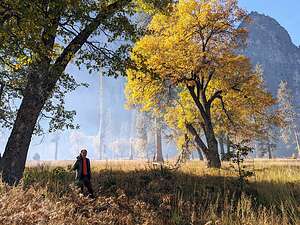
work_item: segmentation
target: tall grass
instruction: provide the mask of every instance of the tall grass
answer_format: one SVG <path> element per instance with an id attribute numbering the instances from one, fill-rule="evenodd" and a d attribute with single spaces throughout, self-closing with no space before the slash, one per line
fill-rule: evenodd
<path id="1" fill-rule="evenodd" d="M 291 166 L 281 162 L 271 161 L 248 162 L 248 170 L 255 170 L 255 176 L 249 178 L 243 190 L 238 187 L 239 180 L 236 174 L 226 163 L 222 170 L 210 170 L 205 168 L 203 163 L 196 161 L 188 162 L 178 171 L 155 169 L 144 161 L 103 161 L 99 162 L 92 162 L 93 167 L 92 182 L 97 196 L 96 200 L 90 199 L 79 193 L 73 184 L 74 174 L 68 170 L 68 163 L 52 166 L 45 165 L 27 168 L 21 185 L 14 187 L 9 187 L 4 184 L 0 184 L 0 224 L 51 224 L 135 224 L 176 224 L 180 225 L 191 224 L 216 224 L 223 225 L 236 224 L 271 225 L 300 224 L 300 165 L 295 163 Z"/>

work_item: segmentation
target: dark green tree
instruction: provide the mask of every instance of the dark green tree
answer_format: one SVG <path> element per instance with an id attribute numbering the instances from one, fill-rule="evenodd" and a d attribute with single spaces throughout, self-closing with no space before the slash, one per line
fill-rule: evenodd
<path id="1" fill-rule="evenodd" d="M 134 21 L 134 17 L 137 7 L 151 11 L 155 8 L 162 9 L 168 1 L 158 1 L 110 0 L 101 1 L 95 0 L 2 0 L 0 4 L 0 56 L 1 68 L 0 91 L 1 104 L 0 121 L 12 128 L 0 165 L 3 180 L 10 184 L 18 183 L 22 177 L 30 142 L 35 130 L 39 130 L 38 122 L 41 117 L 51 117 L 50 130 L 60 129 L 64 127 L 72 127 L 72 119 L 75 113 L 74 111 L 66 111 L 63 106 L 63 95 L 68 91 L 74 89 L 78 85 L 71 76 L 65 73 L 66 68 L 72 61 L 79 66 L 84 65 L 90 70 L 104 68 L 106 74 L 115 76 L 122 74 L 127 64 L 128 52 L 131 43 L 135 41 L 138 33 Z M 19 98 L 20 102 L 15 109 L 9 109 L 11 96 Z"/>

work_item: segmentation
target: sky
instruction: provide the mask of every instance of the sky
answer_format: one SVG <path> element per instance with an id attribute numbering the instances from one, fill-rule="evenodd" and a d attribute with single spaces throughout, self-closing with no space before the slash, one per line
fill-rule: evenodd
<path id="1" fill-rule="evenodd" d="M 93 150 L 95 147 L 95 139 L 97 135 L 99 124 L 99 73 L 89 74 L 84 70 L 78 70 L 76 66 L 71 65 L 66 69 L 80 82 L 86 82 L 90 84 L 90 88 L 79 88 L 75 91 L 69 94 L 66 99 L 66 104 L 67 108 L 77 110 L 76 123 L 80 124 L 81 130 L 60 132 L 59 148 L 58 159 L 73 159 L 78 153 L 81 147 L 88 148 L 91 158 L 94 158 Z M 240 6 L 246 9 L 248 12 L 255 11 L 262 13 L 275 19 L 288 31 L 295 45 L 300 46 L 300 0 L 240 0 Z M 33 137 L 28 156 L 28 159 L 32 159 L 33 155 L 37 152 L 41 155 L 41 159 L 52 160 L 54 157 L 54 149 L 55 144 L 52 142 L 53 136 L 50 135 L 43 138 L 41 137 Z M 0 152 L 2 154 L 10 131 L 4 130 L 0 130 Z M 107 88 L 106 89 L 107 94 L 114 91 Z M 114 84 L 119 82 L 112 79 L 109 80 Z M 121 113 L 125 114 L 128 113 L 125 109 Z M 111 100 L 113 105 L 116 100 Z M 122 102 L 117 104 L 123 104 Z"/>

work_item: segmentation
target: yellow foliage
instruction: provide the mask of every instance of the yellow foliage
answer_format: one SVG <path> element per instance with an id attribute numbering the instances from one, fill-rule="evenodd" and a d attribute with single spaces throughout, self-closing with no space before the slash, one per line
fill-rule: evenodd
<path id="1" fill-rule="evenodd" d="M 247 57 L 235 53 L 237 49 L 246 36 L 245 30 L 238 28 L 237 24 L 245 18 L 246 12 L 239 8 L 236 0 L 200 0 L 180 0 L 178 4 L 174 4 L 170 15 L 158 13 L 154 16 L 148 28 L 149 32 L 137 42 L 130 56 L 136 65 L 136 70 L 131 69 L 127 71 L 128 79 L 126 90 L 129 105 L 139 105 L 144 111 L 154 111 L 163 115 L 165 120 L 170 127 L 186 133 L 186 124 L 193 124 L 200 134 L 202 129 L 201 124 L 205 121 L 204 117 L 211 118 L 215 134 L 227 132 L 239 126 L 238 136 L 253 136 L 259 125 L 254 119 L 266 114 L 266 110 L 275 103 L 271 95 L 265 91 L 261 77 L 261 71 L 254 71 Z M 200 111 L 188 87 L 194 87 L 195 92 L 199 91 L 198 102 L 203 106 L 205 113 Z M 213 96 L 220 91 L 218 97 Z M 207 103 L 211 100 L 211 104 Z"/>

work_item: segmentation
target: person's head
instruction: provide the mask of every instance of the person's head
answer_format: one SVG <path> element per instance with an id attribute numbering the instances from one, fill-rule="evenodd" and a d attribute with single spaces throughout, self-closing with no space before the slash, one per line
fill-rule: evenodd
<path id="1" fill-rule="evenodd" d="M 87 154 L 87 150 L 86 149 L 82 149 L 80 153 L 80 154 L 82 158 L 86 158 Z"/>

